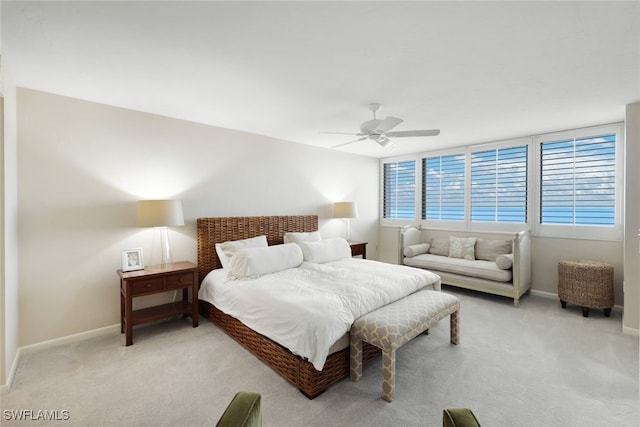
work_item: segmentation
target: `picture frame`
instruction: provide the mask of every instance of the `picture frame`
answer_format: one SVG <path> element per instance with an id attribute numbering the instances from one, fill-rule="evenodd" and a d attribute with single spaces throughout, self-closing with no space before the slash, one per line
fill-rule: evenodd
<path id="1" fill-rule="evenodd" d="M 142 248 L 135 248 L 122 251 L 122 271 L 124 272 L 144 269 L 144 261 Z"/>

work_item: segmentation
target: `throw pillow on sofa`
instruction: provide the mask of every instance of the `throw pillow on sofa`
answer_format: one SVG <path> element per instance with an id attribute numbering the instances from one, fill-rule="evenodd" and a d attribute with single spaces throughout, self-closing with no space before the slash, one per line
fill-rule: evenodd
<path id="1" fill-rule="evenodd" d="M 470 260 L 475 260 L 474 249 L 477 239 L 473 237 L 461 238 L 451 236 L 449 239 L 449 257 L 454 258 L 460 258 Z"/>
<path id="2" fill-rule="evenodd" d="M 431 246 L 429 250 L 430 255 L 431 254 L 445 256 L 449 256 L 449 238 L 432 238 L 431 242 Z"/>
<path id="3" fill-rule="evenodd" d="M 479 260 L 483 260 L 495 262 L 497 257 L 500 255 L 504 255 L 512 253 L 512 241 L 508 240 L 480 239 L 477 239 L 475 250 L 475 258 Z"/>
<path id="4" fill-rule="evenodd" d="M 422 244 L 417 244 L 408 246 L 404 249 L 403 253 L 405 257 L 413 257 L 421 254 L 425 254 L 428 253 L 431 246 L 429 243 L 420 243 Z"/>
<path id="5" fill-rule="evenodd" d="M 513 254 L 508 254 L 506 255 L 500 255 L 496 257 L 496 261 L 495 261 L 498 268 L 502 270 L 507 270 L 512 268 L 513 262 Z"/>

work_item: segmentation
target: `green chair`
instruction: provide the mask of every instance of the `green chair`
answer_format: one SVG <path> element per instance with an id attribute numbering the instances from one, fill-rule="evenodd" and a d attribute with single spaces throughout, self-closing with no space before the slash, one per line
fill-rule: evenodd
<path id="1" fill-rule="evenodd" d="M 235 395 L 216 425 L 218 427 L 262 427 L 261 402 L 261 395 L 254 392 L 250 392 L 240 391 Z"/>
<path id="2" fill-rule="evenodd" d="M 449 408 L 443 410 L 443 427 L 481 427 L 477 419 L 471 410 L 466 408 Z"/>

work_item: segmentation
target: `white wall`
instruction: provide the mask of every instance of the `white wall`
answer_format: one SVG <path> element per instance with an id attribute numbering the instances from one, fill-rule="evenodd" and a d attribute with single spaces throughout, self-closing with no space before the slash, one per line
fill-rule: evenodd
<path id="1" fill-rule="evenodd" d="M 152 258 L 153 230 L 135 228 L 135 205 L 137 200 L 152 198 L 179 198 L 183 200 L 186 226 L 170 229 L 174 260 L 196 260 L 195 221 L 200 216 L 319 214 L 321 233 L 328 237 L 344 233 L 343 222 L 330 218 L 332 201 L 353 200 L 359 204 L 360 217 L 352 222 L 352 238 L 371 242 L 368 253 L 374 259 L 378 232 L 378 160 L 268 138 L 261 136 L 209 126 L 18 88 L 19 266 L 19 345 L 24 346 L 119 323 L 119 284 L 116 272 L 124 249 L 143 247 L 147 264 L 157 261 Z"/>
<path id="2" fill-rule="evenodd" d="M 640 103 L 626 105 L 625 136 L 626 141 L 625 150 L 626 171 L 625 182 L 625 233 L 624 256 L 624 287 L 625 309 L 623 321 L 623 327 L 638 330 L 640 326 L 640 241 L 638 235 L 640 231 L 640 170 L 638 166 L 640 162 Z"/>
<path id="3" fill-rule="evenodd" d="M 3 289 L 2 314 L 4 318 L 3 332 L 4 336 L 4 373 L 1 384 L 7 384 L 15 371 L 19 343 L 18 286 L 18 262 L 17 213 L 17 160 L 16 91 L 9 73 L 8 61 L 4 55 L 2 61 L 2 72 L 4 103 L 4 135 L 2 159 L 3 178 L 2 197 L 3 204 L 2 209 L 2 248 L 4 252 L 2 260 L 2 279 Z"/>
<path id="4" fill-rule="evenodd" d="M 4 315 L 5 311 L 4 296 L 5 293 L 4 264 L 4 190 L 0 195 L 0 309 L 0 385 L 6 384 L 6 370 L 5 355 L 6 351 L 5 338 L 5 322 Z M 3 162 L 4 140 L 4 99 L 0 86 L 0 188 L 4 188 L 4 166 Z"/>

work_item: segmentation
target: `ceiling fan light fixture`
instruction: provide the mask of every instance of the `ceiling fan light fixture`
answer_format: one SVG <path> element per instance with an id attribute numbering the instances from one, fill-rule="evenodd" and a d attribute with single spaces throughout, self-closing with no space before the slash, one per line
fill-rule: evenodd
<path id="1" fill-rule="evenodd" d="M 386 137 L 378 137 L 380 138 L 376 138 L 375 141 L 377 143 L 381 146 L 386 149 L 391 148 L 394 144 L 394 142 L 390 139 Z"/>

